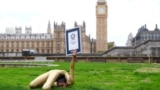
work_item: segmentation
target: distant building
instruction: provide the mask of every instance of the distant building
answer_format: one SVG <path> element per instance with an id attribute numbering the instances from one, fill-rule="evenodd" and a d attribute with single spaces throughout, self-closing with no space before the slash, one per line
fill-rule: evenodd
<path id="1" fill-rule="evenodd" d="M 145 41 L 142 43 L 136 46 L 117 46 L 110 49 L 103 53 L 102 56 L 148 56 L 146 57 L 155 56 L 160 56 L 160 40 L 148 40 L 146 41 Z"/>
<path id="2" fill-rule="evenodd" d="M 145 24 L 144 26 L 143 26 L 138 29 L 138 33 L 136 35 L 133 39 L 132 42 L 132 46 L 135 46 L 144 42 L 148 40 L 160 40 L 160 31 L 157 25 L 157 23 L 154 30 L 148 30 Z"/>
<path id="3" fill-rule="evenodd" d="M 51 32 L 50 21 L 48 24 L 47 33 L 32 33 L 32 28 L 30 27 L 25 27 L 25 33 L 22 33 L 22 28 L 20 27 L 15 27 L 15 33 L 10 33 L 0 34 L 0 52 L 22 52 L 24 49 L 33 50 L 36 52 L 34 53 L 42 53 L 40 54 L 49 53 L 65 53 L 65 33 L 66 27 L 65 29 L 65 24 L 63 21 L 61 25 L 59 25 L 56 23 L 54 23 L 54 29 L 52 34 Z M 78 25 L 76 21 L 74 26 L 77 27 L 77 26 L 81 27 L 82 43 L 82 48 L 83 52 L 81 53 L 95 53 L 96 49 L 95 50 L 96 45 L 95 40 L 90 38 L 90 36 L 87 36 L 86 33 L 86 29 L 85 22 L 83 22 L 83 25 Z"/>
<path id="4" fill-rule="evenodd" d="M 144 26 L 143 26 L 139 28 L 137 33 L 135 37 L 130 33 L 128 36 L 128 40 L 127 41 L 126 46 L 120 47 L 122 46 L 117 46 L 112 48 L 108 50 L 101 55 L 106 56 L 160 56 L 160 30 L 158 28 L 157 23 L 156 26 L 154 30 L 148 30 L 145 24 Z"/>

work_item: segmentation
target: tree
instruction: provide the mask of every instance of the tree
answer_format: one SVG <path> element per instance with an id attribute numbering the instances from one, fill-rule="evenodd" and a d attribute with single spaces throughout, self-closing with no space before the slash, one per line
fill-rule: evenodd
<path id="1" fill-rule="evenodd" d="M 108 49 L 110 49 L 115 46 L 115 43 L 113 42 L 108 42 Z"/>

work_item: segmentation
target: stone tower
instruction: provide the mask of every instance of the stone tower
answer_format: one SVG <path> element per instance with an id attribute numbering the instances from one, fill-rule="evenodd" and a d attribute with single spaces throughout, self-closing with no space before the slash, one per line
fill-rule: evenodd
<path id="1" fill-rule="evenodd" d="M 25 30 L 25 34 L 32 34 L 32 27 L 27 27 L 26 25 Z"/>
<path id="2" fill-rule="evenodd" d="M 22 34 L 22 27 L 15 27 L 15 33 L 18 34 Z"/>
<path id="3" fill-rule="evenodd" d="M 82 47 L 82 53 L 90 53 L 90 37 L 86 35 L 86 25 L 84 21 L 83 20 L 83 25 L 78 25 L 76 21 L 74 24 L 74 28 L 75 27 L 79 26 L 81 29 L 81 33 Z"/>
<path id="4" fill-rule="evenodd" d="M 53 33 L 54 31 L 53 38 L 54 36 L 53 49 L 53 53 L 64 53 L 65 51 L 65 24 L 63 21 L 59 26 L 58 24 L 54 22 L 54 29 Z"/>
<path id="5" fill-rule="evenodd" d="M 105 0 L 99 0 L 97 1 L 96 10 L 96 52 L 102 52 L 107 50 L 108 49 L 107 38 L 107 23 L 108 9 L 107 5 Z"/>

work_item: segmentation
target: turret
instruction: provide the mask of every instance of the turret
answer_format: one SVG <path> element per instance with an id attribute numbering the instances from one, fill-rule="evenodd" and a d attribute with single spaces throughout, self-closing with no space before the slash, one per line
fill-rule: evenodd
<path id="1" fill-rule="evenodd" d="M 158 26 L 156 23 L 155 28 L 154 30 L 156 31 L 159 31 Z"/>
<path id="2" fill-rule="evenodd" d="M 83 22 L 83 27 L 86 28 L 86 25 L 84 21 Z"/>
<path id="3" fill-rule="evenodd" d="M 148 31 L 146 24 L 144 26 L 144 31 Z"/>
<path id="4" fill-rule="evenodd" d="M 75 20 L 74 27 L 77 27 L 77 22 Z"/>
<path id="5" fill-rule="evenodd" d="M 59 31 L 63 30 L 64 32 L 65 30 L 65 23 L 63 22 L 59 25 L 58 26 L 56 22 L 54 22 L 54 31 L 58 30 Z"/>
<path id="6" fill-rule="evenodd" d="M 51 34 L 51 26 L 50 21 L 48 21 L 48 25 L 47 32 L 49 34 Z"/>
<path id="7" fill-rule="evenodd" d="M 32 34 L 32 27 L 31 26 L 29 27 L 26 26 L 25 29 L 25 33 L 28 34 Z"/>
<path id="8" fill-rule="evenodd" d="M 22 34 L 22 28 L 20 27 L 15 27 L 15 33 L 18 34 Z"/>

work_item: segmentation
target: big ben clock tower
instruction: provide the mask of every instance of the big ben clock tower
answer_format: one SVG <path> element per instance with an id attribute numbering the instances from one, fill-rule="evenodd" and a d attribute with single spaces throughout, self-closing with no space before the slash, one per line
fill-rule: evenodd
<path id="1" fill-rule="evenodd" d="M 108 8 L 105 0 L 99 0 L 97 1 L 96 10 L 96 52 L 102 52 L 107 50 L 108 49 L 107 38 L 107 22 Z"/>

